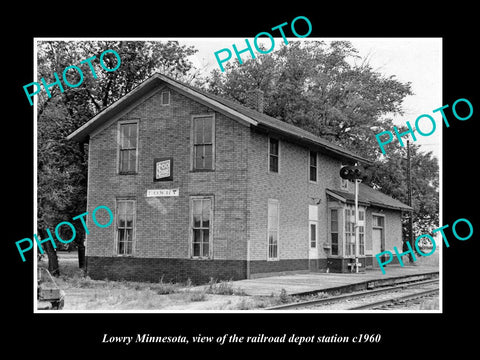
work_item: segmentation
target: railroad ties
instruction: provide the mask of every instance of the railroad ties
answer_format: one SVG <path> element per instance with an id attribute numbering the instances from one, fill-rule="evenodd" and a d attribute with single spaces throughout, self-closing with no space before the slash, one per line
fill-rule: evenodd
<path id="1" fill-rule="evenodd" d="M 433 296 L 439 293 L 439 284 L 438 273 L 430 275 L 428 279 L 417 276 L 406 277 L 398 280 L 397 283 L 387 282 L 383 283 L 377 282 L 372 282 L 368 283 L 365 290 L 346 293 L 339 295 L 326 296 L 320 290 L 317 294 L 312 293 L 304 294 L 296 294 L 292 297 L 298 301 L 269 308 L 266 310 L 319 310 L 331 308 L 346 310 L 372 310 L 385 309 L 392 304 L 407 303 L 407 302 Z M 315 296 L 320 294 L 324 295 L 320 298 Z M 307 298 L 309 300 L 301 300 Z"/>

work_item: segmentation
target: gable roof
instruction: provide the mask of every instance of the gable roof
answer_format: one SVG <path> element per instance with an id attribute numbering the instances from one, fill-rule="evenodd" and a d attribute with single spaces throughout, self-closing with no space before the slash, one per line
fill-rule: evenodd
<path id="1" fill-rule="evenodd" d="M 359 185 L 358 203 L 368 206 L 375 206 L 389 209 L 405 211 L 409 211 L 413 210 L 413 208 L 379 191 L 372 188 L 365 184 L 361 183 Z M 353 193 L 331 189 L 327 189 L 326 191 L 328 195 L 332 196 L 343 202 L 349 203 L 353 203 L 355 199 Z"/>
<path id="2" fill-rule="evenodd" d="M 115 116 L 120 116 L 128 111 L 132 107 L 141 102 L 145 96 L 159 87 L 162 83 L 166 83 L 182 94 L 195 100 L 245 125 L 281 135 L 295 142 L 302 143 L 328 155 L 352 162 L 358 162 L 371 165 L 371 161 L 298 127 L 262 113 L 238 103 L 187 85 L 162 74 L 156 73 L 118 100 L 101 111 L 86 123 L 72 133 L 68 135 L 66 139 L 81 142 L 85 141 L 90 134 Z"/>

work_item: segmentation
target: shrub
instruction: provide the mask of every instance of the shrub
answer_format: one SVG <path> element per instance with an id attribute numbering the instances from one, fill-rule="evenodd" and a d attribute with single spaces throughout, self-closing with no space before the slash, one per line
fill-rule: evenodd
<path id="1" fill-rule="evenodd" d="M 287 294 L 286 290 L 283 288 L 282 288 L 279 295 L 279 299 L 281 303 L 287 303 L 291 301 L 291 296 Z"/>

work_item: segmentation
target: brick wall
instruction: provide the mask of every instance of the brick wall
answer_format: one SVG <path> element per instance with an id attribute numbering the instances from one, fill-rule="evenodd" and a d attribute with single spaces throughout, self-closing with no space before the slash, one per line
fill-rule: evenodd
<path id="1" fill-rule="evenodd" d="M 301 260 L 292 262 L 284 268 L 309 269 L 308 206 L 319 203 L 318 244 L 316 258 L 325 260 L 327 255 L 323 246 L 328 242 L 328 230 L 326 188 L 340 189 L 340 183 L 339 171 L 341 162 L 319 153 L 318 159 L 318 180 L 315 184 L 309 181 L 309 149 L 280 138 L 279 163 L 279 173 L 269 172 L 268 163 L 268 135 L 256 132 L 252 132 L 249 148 L 248 166 L 249 170 L 248 192 L 249 214 L 248 218 L 250 247 L 251 273 L 261 272 L 282 267 L 282 260 Z M 279 261 L 267 261 L 267 219 L 268 199 L 275 199 L 279 201 L 280 220 L 278 249 L 279 253 Z M 317 261 L 320 266 L 325 267 L 326 261 Z"/>
<path id="2" fill-rule="evenodd" d="M 205 261 L 186 259 L 160 258 L 116 257 L 105 257 L 87 256 L 87 267 L 89 275 L 93 279 L 102 280 L 106 278 L 113 280 L 142 281 L 155 282 L 185 282 L 190 279 L 193 284 L 200 284 L 208 282 L 213 278 L 215 280 L 237 280 L 246 278 L 246 261 L 242 260 L 215 260 Z"/>
<path id="3" fill-rule="evenodd" d="M 134 258 L 163 259 L 189 259 L 190 195 L 210 195 L 214 196 L 213 249 L 213 260 L 246 260 L 246 213 L 247 151 L 249 128 L 215 111 L 216 143 L 216 171 L 204 172 L 192 172 L 190 159 L 191 115 L 212 114 L 212 110 L 171 89 L 171 105 L 161 105 L 160 92 L 165 89 L 159 88 L 119 119 L 114 119 L 90 138 L 89 153 L 88 212 L 100 205 L 106 205 L 115 212 L 116 198 L 128 197 L 136 200 L 136 225 Z M 139 120 L 138 161 L 138 175 L 117 175 L 117 143 L 118 121 L 132 119 Z M 115 257 L 115 224 L 104 230 L 89 223 L 90 233 L 87 237 L 87 256 L 92 259 L 98 257 Z M 173 157 L 173 181 L 153 182 L 153 159 L 159 157 Z M 147 189 L 168 189 L 180 188 L 179 197 L 146 197 Z M 123 259 L 116 262 L 132 264 L 136 261 Z M 108 222 L 108 214 L 104 221 L 99 211 L 99 223 Z M 196 260 L 197 267 L 202 268 L 201 261 Z M 90 267 L 89 272 L 96 271 L 96 266 Z M 112 276 L 118 268 L 112 267 Z"/>

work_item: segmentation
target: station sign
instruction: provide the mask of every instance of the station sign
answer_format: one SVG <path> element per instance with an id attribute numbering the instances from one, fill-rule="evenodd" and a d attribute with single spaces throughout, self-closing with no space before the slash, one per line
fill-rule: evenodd
<path id="1" fill-rule="evenodd" d="M 149 189 L 148 188 L 146 197 L 172 197 L 179 196 L 179 188 L 175 188 L 177 189 Z"/>

